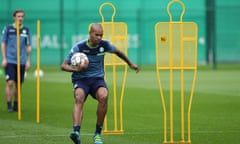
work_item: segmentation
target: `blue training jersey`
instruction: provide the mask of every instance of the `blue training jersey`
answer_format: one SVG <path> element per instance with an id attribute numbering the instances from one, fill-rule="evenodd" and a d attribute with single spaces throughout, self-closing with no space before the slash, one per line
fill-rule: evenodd
<path id="1" fill-rule="evenodd" d="M 114 53 L 116 48 L 110 42 L 105 40 L 101 40 L 98 46 L 94 47 L 89 47 L 88 42 L 88 40 L 84 40 L 79 42 L 72 47 L 65 60 L 70 64 L 71 62 L 71 58 L 74 53 L 79 52 L 85 53 L 87 55 L 89 62 L 88 68 L 85 70 L 81 72 L 73 72 L 72 75 L 72 80 L 83 78 L 96 77 L 104 77 L 104 58 L 105 52 Z"/>
<path id="2" fill-rule="evenodd" d="M 6 55 L 7 61 L 8 63 L 17 64 L 17 55 L 16 32 L 16 28 L 14 24 L 9 25 L 5 26 L 2 32 L 2 38 L 1 42 L 6 44 Z M 20 64 L 25 64 L 27 59 L 27 55 L 26 48 L 28 45 L 31 45 L 31 38 L 29 29 L 27 27 L 21 26 L 20 29 L 20 33 L 19 31 L 20 37 Z"/>

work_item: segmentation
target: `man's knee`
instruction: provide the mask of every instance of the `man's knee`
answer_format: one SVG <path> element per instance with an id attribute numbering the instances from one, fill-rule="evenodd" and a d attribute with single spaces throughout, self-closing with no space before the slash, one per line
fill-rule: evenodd
<path id="1" fill-rule="evenodd" d="M 108 90 L 104 87 L 100 87 L 97 92 L 96 97 L 98 101 L 105 103 L 107 103 L 108 97 Z"/>
<path id="2" fill-rule="evenodd" d="M 77 103 L 83 103 L 85 99 L 85 95 L 83 89 L 79 88 L 77 88 L 74 93 L 75 101 Z"/>
<path id="3" fill-rule="evenodd" d="M 8 80 L 7 83 L 8 88 L 9 87 L 13 87 L 13 86 L 15 82 L 12 80 Z"/>

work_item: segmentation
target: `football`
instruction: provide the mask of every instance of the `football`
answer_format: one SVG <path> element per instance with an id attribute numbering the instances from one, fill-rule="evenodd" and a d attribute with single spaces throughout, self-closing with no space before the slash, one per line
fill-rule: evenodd
<path id="1" fill-rule="evenodd" d="M 39 76 L 42 77 L 44 76 L 44 73 L 40 68 L 39 72 Z M 37 68 L 34 72 L 34 76 L 37 77 L 38 77 L 38 73 Z M 27 73 L 26 74 L 27 76 Z"/>
<path id="2" fill-rule="evenodd" d="M 87 55 L 83 53 L 79 52 L 78 53 L 74 53 L 71 58 L 71 65 L 74 66 L 80 65 L 84 67 L 85 68 L 87 68 L 89 62 L 88 59 Z"/>

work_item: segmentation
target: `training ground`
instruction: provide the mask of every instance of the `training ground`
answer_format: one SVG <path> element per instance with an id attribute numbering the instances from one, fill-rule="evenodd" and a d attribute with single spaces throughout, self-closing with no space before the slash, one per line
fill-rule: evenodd
<path id="1" fill-rule="evenodd" d="M 22 116 L 20 121 L 16 113 L 8 113 L 6 109 L 5 88 L 5 82 L 3 74 L 0 77 L 0 144 L 72 144 L 69 135 L 72 129 L 72 119 L 71 115 L 73 104 L 74 104 L 72 87 L 70 79 L 70 74 L 65 72 L 61 71 L 59 67 L 42 67 L 45 76 L 41 78 L 40 91 L 41 98 L 40 107 L 40 123 L 36 124 L 36 79 L 34 76 L 34 66 L 28 74 L 22 90 Z M 198 68 L 196 84 L 191 113 L 191 136 L 192 144 L 237 144 L 240 140 L 240 75 L 240 69 L 239 65 L 219 65 L 215 70 L 210 66 L 199 66 Z M 102 135 L 105 144 L 163 144 L 163 113 L 162 106 L 156 74 L 154 67 L 141 67 L 141 71 L 137 74 L 133 71 L 129 69 L 127 75 L 125 93 L 123 101 L 123 112 L 124 134 L 116 135 Z M 92 144 L 92 138 L 95 127 L 96 116 L 95 112 L 96 106 L 96 102 L 89 96 L 84 108 L 84 118 L 81 129 L 81 140 L 83 144 Z M 112 111 L 111 102 L 109 103 L 109 114 Z M 175 130 L 174 134 L 178 139 L 179 132 Z M 110 90 L 112 84 L 109 81 Z M 113 95 L 110 92 L 110 97 Z"/>

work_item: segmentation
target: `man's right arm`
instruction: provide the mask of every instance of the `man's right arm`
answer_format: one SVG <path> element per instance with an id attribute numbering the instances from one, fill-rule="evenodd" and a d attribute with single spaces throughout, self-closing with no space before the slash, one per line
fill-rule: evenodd
<path id="1" fill-rule="evenodd" d="M 7 32 L 8 34 L 8 26 L 5 26 L 3 29 L 2 34 L 1 45 L 2 59 L 2 67 L 4 67 L 5 68 L 7 64 L 6 48 L 6 44 L 8 36 Z"/>
<path id="2" fill-rule="evenodd" d="M 63 71 L 72 72 L 80 72 L 86 69 L 80 65 L 74 66 L 74 67 L 68 64 L 68 63 L 66 60 L 62 63 L 61 68 Z"/>
<path id="3" fill-rule="evenodd" d="M 6 45 L 3 41 L 1 44 L 2 60 L 2 67 L 4 67 L 5 68 L 7 64 L 6 51 Z"/>

